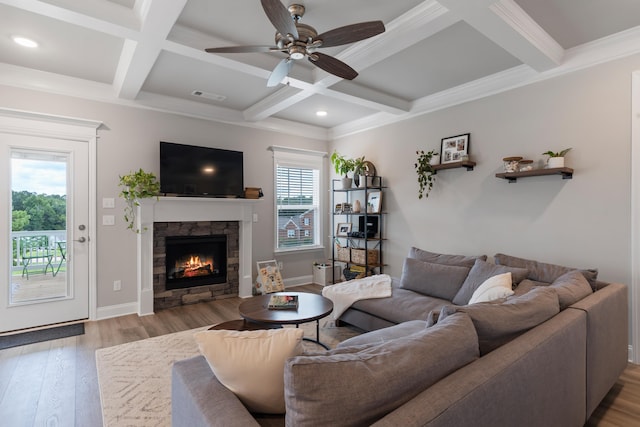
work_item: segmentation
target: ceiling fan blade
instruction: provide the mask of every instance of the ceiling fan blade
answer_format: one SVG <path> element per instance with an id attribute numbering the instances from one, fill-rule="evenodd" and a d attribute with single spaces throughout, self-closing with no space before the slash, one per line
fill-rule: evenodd
<path id="1" fill-rule="evenodd" d="M 280 0 L 261 0 L 262 6 L 268 18 L 276 29 L 279 32 L 283 35 L 291 34 L 295 40 L 298 38 L 298 32 L 293 19 L 286 7 L 282 4 Z"/>
<path id="2" fill-rule="evenodd" d="M 205 49 L 206 52 L 211 53 L 243 53 L 264 52 L 279 51 L 278 47 L 264 46 L 230 46 L 232 47 L 227 47 L 209 48 Z"/>
<path id="3" fill-rule="evenodd" d="M 343 62 L 331 56 L 317 52 L 308 57 L 310 62 L 329 73 L 348 80 L 352 80 L 359 75 L 355 70 Z M 316 57 L 315 61 L 312 57 Z"/>
<path id="4" fill-rule="evenodd" d="M 271 87 L 276 86 L 287 76 L 293 64 L 293 60 L 289 58 L 285 58 L 275 67 L 270 76 L 267 83 L 267 87 Z"/>
<path id="5" fill-rule="evenodd" d="M 351 43 L 369 38 L 384 32 L 385 31 L 385 27 L 382 21 L 371 21 L 369 22 L 365 22 L 353 24 L 331 30 L 328 31 L 317 36 L 314 40 L 322 40 L 322 44 L 321 47 L 331 47 Z"/>

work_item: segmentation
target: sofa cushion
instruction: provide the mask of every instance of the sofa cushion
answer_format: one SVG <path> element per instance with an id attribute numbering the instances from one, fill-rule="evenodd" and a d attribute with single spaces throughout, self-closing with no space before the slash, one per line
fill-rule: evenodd
<path id="1" fill-rule="evenodd" d="M 554 282 L 557 278 L 568 272 L 577 269 L 559 265 L 546 263 L 512 256 L 499 253 L 493 256 L 496 264 L 529 269 L 528 278 L 535 281 L 545 282 L 550 283 Z M 579 270 L 588 281 L 594 291 L 597 285 L 596 285 L 598 273 L 598 269 L 583 269 Z"/>
<path id="2" fill-rule="evenodd" d="M 250 411 L 261 413 L 280 414 L 285 413 L 284 392 L 284 365 L 287 358 L 301 354 L 303 330 L 296 328 L 249 331 L 211 330 L 198 332 L 194 336 L 201 352 L 206 359 L 217 379 L 237 396 Z"/>
<path id="3" fill-rule="evenodd" d="M 405 258 L 400 283 L 400 288 L 411 290 L 426 295 L 444 299 L 451 301 L 461 287 L 471 269 L 467 267 L 432 263 L 411 258 Z"/>
<path id="4" fill-rule="evenodd" d="M 487 257 L 486 255 L 476 256 L 454 255 L 434 253 L 414 247 L 409 250 L 408 258 L 439 264 L 458 266 L 461 266 L 471 268 L 477 259 L 480 259 L 486 261 Z"/>
<path id="5" fill-rule="evenodd" d="M 375 345 L 344 347 L 328 352 L 324 355 L 293 357 L 286 362 L 285 377 L 286 424 L 298 426 L 369 425 L 408 401 L 428 387 L 478 357 L 477 335 L 468 316 L 461 313 L 452 318 L 416 333 Z"/>
<path id="6" fill-rule="evenodd" d="M 489 278 L 496 275 L 508 272 L 512 272 L 512 282 L 517 285 L 521 281 L 527 277 L 528 271 L 525 269 L 513 267 L 492 264 L 481 260 L 476 260 L 465 281 L 460 289 L 452 301 L 455 305 L 464 305 L 468 304 L 475 290 Z"/>
<path id="7" fill-rule="evenodd" d="M 592 289 L 588 282 L 582 273 L 578 270 L 574 270 L 564 274 L 555 280 L 550 286 L 555 289 L 558 295 L 560 307 L 561 311 L 589 295 L 593 293 Z"/>
<path id="8" fill-rule="evenodd" d="M 399 323 L 417 319 L 424 320 L 429 312 L 435 309 L 439 310 L 443 305 L 450 304 L 450 301 L 424 295 L 398 287 L 398 282 L 394 281 L 391 298 L 373 299 L 367 299 L 358 301 L 352 304 L 351 309 L 353 309 L 368 313 L 392 323 Z"/>
<path id="9" fill-rule="evenodd" d="M 460 312 L 468 313 L 477 331 L 481 356 L 506 343 L 521 334 L 545 321 L 559 313 L 559 303 L 557 294 L 554 289 L 547 287 L 539 287 L 533 289 L 529 292 L 516 298 L 511 298 L 499 304 L 489 303 L 482 303 L 465 306 L 458 306 L 450 305 L 443 307 L 439 315 L 438 324 L 452 314 Z"/>
<path id="10" fill-rule="evenodd" d="M 508 273 L 499 274 L 486 279 L 474 292 L 468 303 L 473 304 L 483 302 L 488 302 L 507 297 L 514 294 L 512 287 L 512 276 L 511 272 L 506 272 Z"/>
<path id="11" fill-rule="evenodd" d="M 389 327 L 369 332 L 353 337 L 341 342 L 337 346 L 337 348 L 347 347 L 356 345 L 375 344 L 379 344 L 394 339 L 407 336 L 425 329 L 427 322 L 423 320 L 412 320 Z"/>

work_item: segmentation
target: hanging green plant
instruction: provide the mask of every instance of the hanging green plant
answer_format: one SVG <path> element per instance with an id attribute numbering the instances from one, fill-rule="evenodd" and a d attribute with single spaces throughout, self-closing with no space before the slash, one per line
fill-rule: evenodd
<path id="1" fill-rule="evenodd" d="M 418 198 L 421 199 L 428 196 L 434 184 L 436 171 L 433 168 L 430 162 L 433 156 L 440 154 L 433 150 L 426 152 L 420 150 L 415 152 L 418 155 L 417 162 L 414 164 L 418 178 L 419 189 Z"/>
<path id="2" fill-rule="evenodd" d="M 127 228 L 136 233 L 140 233 L 146 230 L 146 226 L 142 231 L 136 227 L 136 208 L 140 205 L 139 200 L 146 198 L 157 197 L 160 190 L 160 185 L 154 173 L 146 172 L 142 169 L 119 177 L 119 187 L 123 187 L 119 195 L 125 200 L 126 204 L 124 211 L 124 219 L 128 224 Z"/>

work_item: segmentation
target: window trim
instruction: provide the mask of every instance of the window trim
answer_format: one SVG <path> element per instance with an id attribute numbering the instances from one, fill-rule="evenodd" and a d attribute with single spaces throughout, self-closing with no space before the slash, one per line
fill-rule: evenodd
<path id="1" fill-rule="evenodd" d="M 325 158 L 329 157 L 326 152 L 273 145 L 268 149 L 273 152 L 273 182 L 274 188 L 273 195 L 274 217 L 273 229 L 274 235 L 274 253 L 281 253 L 318 250 L 324 249 L 324 202 L 327 185 L 325 181 Z M 317 231 L 316 244 L 302 247 L 296 247 L 278 248 L 278 217 L 277 194 L 277 171 L 278 165 L 286 165 L 288 164 L 292 167 L 305 167 L 319 170 L 318 212 Z"/>

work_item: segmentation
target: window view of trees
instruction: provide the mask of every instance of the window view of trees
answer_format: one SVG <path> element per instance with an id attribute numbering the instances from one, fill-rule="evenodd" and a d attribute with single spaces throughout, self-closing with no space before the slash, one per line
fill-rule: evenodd
<path id="1" fill-rule="evenodd" d="M 12 231 L 64 230 L 66 229 L 66 196 L 62 195 L 54 195 L 38 194 L 26 191 L 12 191 Z"/>

